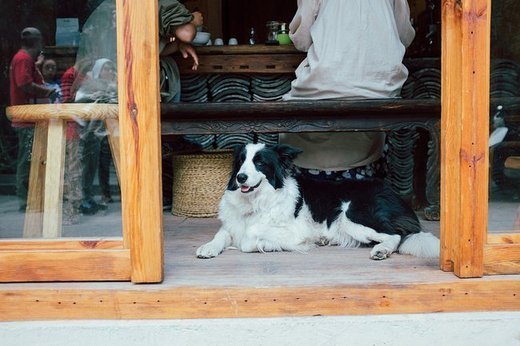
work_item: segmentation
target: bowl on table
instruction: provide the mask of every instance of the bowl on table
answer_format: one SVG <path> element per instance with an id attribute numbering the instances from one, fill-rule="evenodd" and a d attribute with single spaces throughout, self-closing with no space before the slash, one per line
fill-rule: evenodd
<path id="1" fill-rule="evenodd" d="M 204 32 L 200 31 L 202 32 L 197 32 L 195 37 L 192 42 L 193 45 L 198 46 L 202 46 L 207 44 L 210 39 L 211 35 L 209 32 Z"/>

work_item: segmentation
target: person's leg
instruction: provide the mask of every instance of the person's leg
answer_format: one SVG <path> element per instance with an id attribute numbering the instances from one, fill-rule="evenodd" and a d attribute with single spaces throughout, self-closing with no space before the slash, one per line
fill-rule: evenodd
<path id="1" fill-rule="evenodd" d="M 99 160 L 99 170 L 98 172 L 99 182 L 102 194 L 102 202 L 109 203 L 113 202 L 111 195 L 110 186 L 110 165 L 112 160 L 110 148 L 107 135 L 101 139 L 100 147 Z"/>
<path id="2" fill-rule="evenodd" d="M 98 207 L 93 198 L 94 194 L 93 189 L 93 182 L 98 166 L 100 144 L 99 137 L 97 137 L 92 129 L 94 125 L 92 121 L 81 129 L 81 138 L 80 142 L 82 174 L 81 175 L 82 198 L 83 200 L 80 209 L 85 214 L 93 214 L 97 212 Z"/>
<path id="3" fill-rule="evenodd" d="M 79 214 L 82 196 L 81 182 L 82 174 L 82 170 L 80 158 L 79 139 L 75 138 L 67 139 L 66 148 L 66 156 L 64 176 L 64 198 L 63 215 L 64 223 L 69 224 L 75 224 L 79 222 Z"/>
<path id="4" fill-rule="evenodd" d="M 18 137 L 18 154 L 17 159 L 16 182 L 16 193 L 19 200 L 19 211 L 25 211 L 27 203 L 28 188 L 29 182 L 32 149 L 34 133 L 34 127 L 28 127 L 26 128 L 16 128 L 16 132 Z"/>

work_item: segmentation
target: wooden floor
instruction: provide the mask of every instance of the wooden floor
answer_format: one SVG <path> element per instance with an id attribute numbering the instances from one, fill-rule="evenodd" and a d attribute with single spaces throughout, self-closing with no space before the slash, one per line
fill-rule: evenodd
<path id="1" fill-rule="evenodd" d="M 231 249 L 214 259 L 207 260 L 197 259 L 194 255 L 196 248 L 210 239 L 218 227 L 218 221 L 214 219 L 187 219 L 165 216 L 165 279 L 162 284 L 136 285 L 127 282 L 75 283 L 0 284 L 0 320 L 97 319 L 205 318 L 232 317 L 333 315 L 481 311 L 505 311 L 520 310 L 520 276 L 497 276 L 478 279 L 458 279 L 453 274 L 440 271 L 436 260 L 422 259 L 396 254 L 384 261 L 369 260 L 369 249 L 347 249 L 335 247 L 319 247 L 305 254 L 293 253 L 244 254 Z"/>

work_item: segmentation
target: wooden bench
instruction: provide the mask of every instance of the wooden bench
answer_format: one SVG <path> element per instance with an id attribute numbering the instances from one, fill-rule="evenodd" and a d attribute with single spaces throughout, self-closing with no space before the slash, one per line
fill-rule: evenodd
<path id="1" fill-rule="evenodd" d="M 405 99 L 347 100 L 336 99 L 336 100 L 304 101 L 272 102 L 191 103 L 167 104 L 161 105 L 163 135 L 210 134 L 272 133 L 291 132 L 338 132 L 361 131 L 382 131 L 386 132 L 407 129 L 412 130 L 423 129 L 429 132 L 430 139 L 427 162 L 427 175 L 425 191 L 428 206 L 424 209 L 425 219 L 439 220 L 439 186 L 440 181 L 439 170 L 439 139 L 440 99 Z M 413 156 L 412 147 L 409 156 Z"/>

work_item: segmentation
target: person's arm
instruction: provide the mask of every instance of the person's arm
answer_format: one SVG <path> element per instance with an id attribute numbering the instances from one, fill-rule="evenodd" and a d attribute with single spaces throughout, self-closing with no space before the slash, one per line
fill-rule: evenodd
<path id="1" fill-rule="evenodd" d="M 398 33 L 401 41 L 405 47 L 408 47 L 412 42 L 415 36 L 415 31 L 411 23 L 410 16 L 410 11 L 409 6 L 407 0 L 394 0 L 394 15 L 396 22 Z"/>
<path id="2" fill-rule="evenodd" d="M 159 33 L 160 37 L 167 38 L 173 37 L 178 26 L 190 23 L 195 19 L 193 14 L 182 4 L 175 0 L 159 0 Z"/>
<path id="3" fill-rule="evenodd" d="M 298 8 L 296 13 L 289 26 L 289 35 L 296 48 L 301 51 L 307 51 L 312 44 L 312 38 L 310 32 L 310 30 L 315 20 L 319 10 L 321 0 L 298 0 Z"/>
<path id="4" fill-rule="evenodd" d="M 189 44 L 176 40 L 168 44 L 167 44 L 160 54 L 161 56 L 165 56 L 170 55 L 178 51 L 179 51 L 184 58 L 192 57 L 194 62 L 192 66 L 192 70 L 197 70 L 199 63 L 198 56 L 194 48 Z"/>
<path id="5" fill-rule="evenodd" d="M 14 73 L 16 86 L 20 88 L 28 95 L 39 98 L 42 97 L 48 97 L 56 91 L 53 89 L 47 88 L 41 84 L 37 84 L 34 78 L 35 73 L 40 72 L 33 70 L 36 68 L 33 60 L 26 59 L 18 62 L 14 68 L 15 69 Z M 40 83 L 44 80 L 43 79 L 37 81 Z"/>
<path id="6" fill-rule="evenodd" d="M 195 25 L 191 23 L 187 23 L 179 26 L 175 29 L 175 37 L 180 41 L 185 43 L 189 43 L 192 42 L 195 37 L 196 33 L 196 27 Z"/>
<path id="7" fill-rule="evenodd" d="M 53 88 L 48 88 L 42 85 L 37 84 L 33 82 L 21 86 L 21 89 L 27 94 L 32 95 L 38 98 L 49 97 L 57 91 Z"/>

